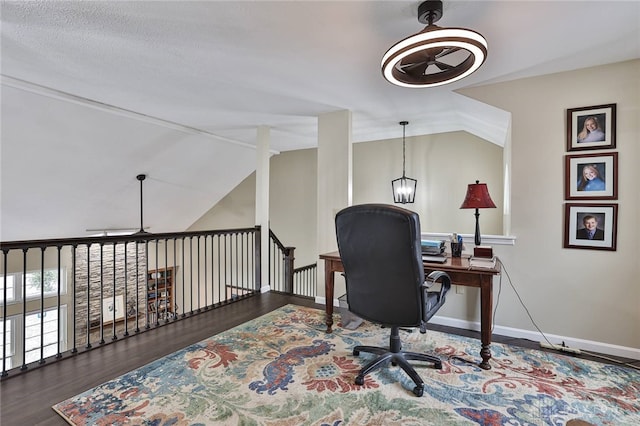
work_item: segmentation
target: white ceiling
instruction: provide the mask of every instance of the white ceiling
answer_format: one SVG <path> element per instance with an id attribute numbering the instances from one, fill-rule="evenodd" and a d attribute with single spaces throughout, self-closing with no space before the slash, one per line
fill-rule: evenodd
<path id="1" fill-rule="evenodd" d="M 0 240 L 7 240 L 86 235 L 87 228 L 131 227 L 139 225 L 137 173 L 145 173 L 145 221 L 153 232 L 184 230 L 254 170 L 257 126 L 269 126 L 273 152 L 315 147 L 317 143 L 317 115 L 338 110 L 352 110 L 354 142 L 400 137 L 399 121 L 408 119 L 407 136 L 459 130 L 465 130 L 501 145 L 508 115 L 454 93 L 456 89 L 640 58 L 640 1 L 445 1 L 440 27 L 464 27 L 478 31 L 489 41 L 487 62 L 472 76 L 450 85 L 428 89 L 404 89 L 389 84 L 381 77 L 380 60 L 387 48 L 424 27 L 417 20 L 418 1 L 181 1 L 1 2 L 2 43 L 2 216 Z"/>

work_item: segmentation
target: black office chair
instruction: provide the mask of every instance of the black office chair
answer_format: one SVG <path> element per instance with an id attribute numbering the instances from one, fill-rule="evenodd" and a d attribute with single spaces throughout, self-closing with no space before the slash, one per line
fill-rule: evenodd
<path id="1" fill-rule="evenodd" d="M 421 332 L 426 332 L 425 324 L 445 302 L 445 296 L 451 285 L 449 275 L 440 271 L 432 272 L 425 281 L 421 250 L 421 238 L 419 217 L 417 213 L 391 205 L 375 204 L 365 204 L 349 207 L 338 212 L 335 219 L 338 246 L 345 273 L 347 300 L 351 312 L 365 319 L 391 328 L 389 348 L 366 346 L 356 346 L 353 350 L 354 355 L 365 352 L 381 355 L 361 369 L 354 383 L 364 385 L 364 377 L 372 371 L 389 363 L 400 366 L 411 378 L 416 385 L 413 391 L 416 396 L 423 396 L 424 382 L 407 360 L 430 361 L 437 370 L 442 368 L 441 360 L 433 355 L 402 351 L 399 331 L 401 327 L 420 327 Z M 431 291 L 427 289 L 440 279 L 440 291 Z"/>

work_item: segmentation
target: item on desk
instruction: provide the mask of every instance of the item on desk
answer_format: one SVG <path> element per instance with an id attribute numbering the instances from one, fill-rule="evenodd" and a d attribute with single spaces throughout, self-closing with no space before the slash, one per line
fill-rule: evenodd
<path id="1" fill-rule="evenodd" d="M 445 252 L 445 241 L 441 240 L 421 240 L 421 247 L 423 255 L 439 255 Z"/>
<path id="2" fill-rule="evenodd" d="M 439 255 L 427 255 L 423 253 L 422 258 L 423 262 L 440 263 L 445 263 L 447 259 L 446 255 L 443 254 Z"/>
<path id="3" fill-rule="evenodd" d="M 463 241 L 461 236 L 455 233 L 453 233 L 451 239 L 451 253 L 452 257 L 461 257 L 462 252 L 464 247 L 463 246 Z"/>
<path id="4" fill-rule="evenodd" d="M 490 258 L 484 257 L 479 257 L 473 256 L 469 258 L 469 263 L 472 268 L 482 268 L 495 269 L 496 264 L 498 259 L 494 256 Z"/>
<path id="5" fill-rule="evenodd" d="M 492 247 L 490 246 L 476 246 L 474 249 L 474 257 L 483 258 L 493 258 L 493 254 Z"/>

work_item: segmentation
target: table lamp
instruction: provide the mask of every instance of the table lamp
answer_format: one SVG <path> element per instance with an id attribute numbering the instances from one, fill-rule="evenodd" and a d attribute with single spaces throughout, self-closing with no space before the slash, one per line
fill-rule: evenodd
<path id="1" fill-rule="evenodd" d="M 479 226 L 479 208 L 496 208 L 496 206 L 490 197 L 486 183 L 480 183 L 477 179 L 475 184 L 469 184 L 465 198 L 460 208 L 465 209 L 475 208 L 475 216 L 476 220 L 475 227 L 475 237 L 474 241 L 476 246 L 481 245 L 481 236 Z"/>

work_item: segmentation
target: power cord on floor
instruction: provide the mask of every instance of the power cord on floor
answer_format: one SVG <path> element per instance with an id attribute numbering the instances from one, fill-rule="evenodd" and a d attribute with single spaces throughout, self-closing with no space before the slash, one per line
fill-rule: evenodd
<path id="1" fill-rule="evenodd" d="M 550 348 L 556 348 L 561 345 L 556 345 L 551 343 L 544 333 L 536 323 L 514 285 L 511 279 L 505 264 L 497 256 L 497 260 L 507 277 L 509 283 L 530 320 L 533 325 L 548 344 Z M 581 353 L 597 358 L 603 359 L 624 366 L 640 370 L 640 367 L 635 365 L 602 355 L 588 351 L 580 350 Z M 500 296 L 502 289 L 502 274 L 500 274 L 499 283 L 498 294 L 496 298 L 496 305 L 493 313 L 492 326 L 492 334 L 495 324 L 495 319 L 499 304 Z M 566 345 L 563 342 L 559 350 Z"/>

